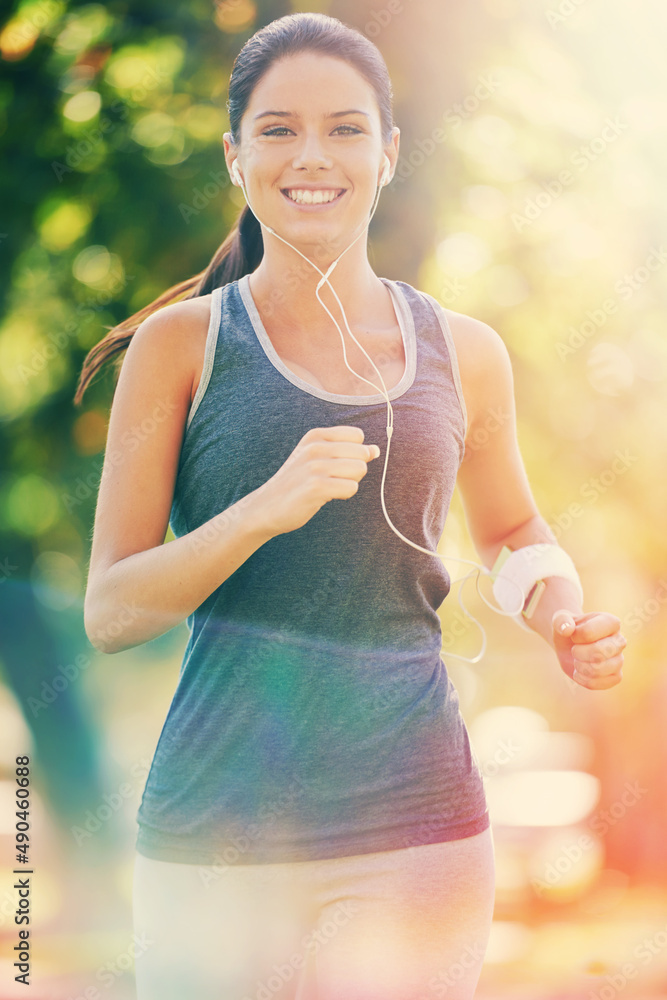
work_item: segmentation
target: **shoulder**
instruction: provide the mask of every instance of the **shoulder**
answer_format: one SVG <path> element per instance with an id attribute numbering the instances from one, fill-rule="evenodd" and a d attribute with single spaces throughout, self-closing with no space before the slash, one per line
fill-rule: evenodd
<path id="1" fill-rule="evenodd" d="M 487 406 L 489 399 L 497 396 L 499 391 L 504 396 L 513 394 L 513 375 L 510 354 L 502 337 L 492 326 L 477 318 L 442 307 L 451 333 L 457 359 L 463 393 L 469 417 L 469 427 L 473 424 L 477 415 Z"/>
<path id="2" fill-rule="evenodd" d="M 457 353 L 459 363 L 478 371 L 507 365 L 510 360 L 509 352 L 501 336 L 492 326 L 481 320 L 465 314 L 459 313 L 447 308 L 441 307 L 447 319 Z"/>
<path id="3" fill-rule="evenodd" d="M 137 363 L 144 362 L 150 358 L 160 365 L 168 361 L 174 378 L 186 383 L 191 402 L 194 398 L 202 371 L 205 348 L 209 326 L 212 294 L 208 294 L 190 299 L 181 300 L 162 307 L 142 321 L 132 338 L 127 354 L 128 359 L 136 359 Z"/>
<path id="4" fill-rule="evenodd" d="M 151 314 L 140 325 L 136 333 L 145 337 L 155 339 L 166 339 L 175 338 L 187 331 L 196 331 L 205 323 L 207 329 L 210 312 L 212 295 L 208 294 L 190 299 L 180 300 L 164 306 Z"/>
<path id="5" fill-rule="evenodd" d="M 500 367 L 506 369 L 511 366 L 509 353 L 501 336 L 493 327 L 481 320 L 445 307 L 433 296 L 422 291 L 421 295 L 427 295 L 435 308 L 443 314 L 452 336 L 459 365 L 471 378 L 496 371 Z M 414 292 L 420 292 L 415 287 Z"/>

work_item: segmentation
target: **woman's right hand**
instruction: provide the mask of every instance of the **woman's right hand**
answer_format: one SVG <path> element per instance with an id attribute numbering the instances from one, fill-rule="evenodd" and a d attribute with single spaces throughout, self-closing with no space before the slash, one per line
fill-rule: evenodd
<path id="1" fill-rule="evenodd" d="M 347 499 L 356 494 L 360 480 L 366 475 L 369 462 L 381 454 L 378 445 L 364 445 L 364 431 L 359 427 L 344 425 L 322 428 L 311 428 L 301 439 L 289 457 L 273 476 L 254 493 L 260 517 L 272 536 L 296 530 L 306 524 L 325 503 L 334 498 Z"/>

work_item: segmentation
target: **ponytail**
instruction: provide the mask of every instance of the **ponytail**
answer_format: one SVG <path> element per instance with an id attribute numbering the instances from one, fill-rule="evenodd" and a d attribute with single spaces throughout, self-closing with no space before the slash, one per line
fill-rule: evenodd
<path id="1" fill-rule="evenodd" d="M 80 405 L 84 394 L 99 369 L 113 357 L 125 351 L 138 327 L 148 316 L 170 304 L 208 294 L 216 288 L 234 281 L 254 271 L 261 261 L 263 254 L 263 241 L 260 224 L 246 204 L 236 223 L 224 241 L 216 251 L 207 267 L 199 273 L 171 287 L 152 302 L 113 328 L 88 353 L 84 361 L 74 397 L 74 405 Z M 120 370 L 123 358 L 117 358 L 116 376 Z"/>

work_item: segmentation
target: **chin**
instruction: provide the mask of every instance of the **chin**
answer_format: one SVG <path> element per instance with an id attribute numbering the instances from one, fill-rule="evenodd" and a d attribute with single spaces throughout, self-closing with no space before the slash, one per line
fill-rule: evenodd
<path id="1" fill-rule="evenodd" d="M 303 249 L 308 246 L 311 250 L 310 256 L 313 257 L 312 248 L 323 248 L 323 257 L 332 257 L 346 249 L 358 234 L 362 224 L 360 219 L 356 225 L 339 220 L 314 218 L 314 212 L 311 217 L 298 220 L 286 220 L 273 227 L 281 236 Z"/>

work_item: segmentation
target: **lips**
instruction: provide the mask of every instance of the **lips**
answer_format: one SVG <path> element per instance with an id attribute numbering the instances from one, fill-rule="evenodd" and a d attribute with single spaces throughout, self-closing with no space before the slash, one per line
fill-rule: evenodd
<path id="1" fill-rule="evenodd" d="M 320 208 L 337 203 L 345 193 L 347 189 L 333 188 L 295 188 L 289 188 L 281 189 L 281 192 L 290 203 L 302 207 L 313 207 Z"/>

